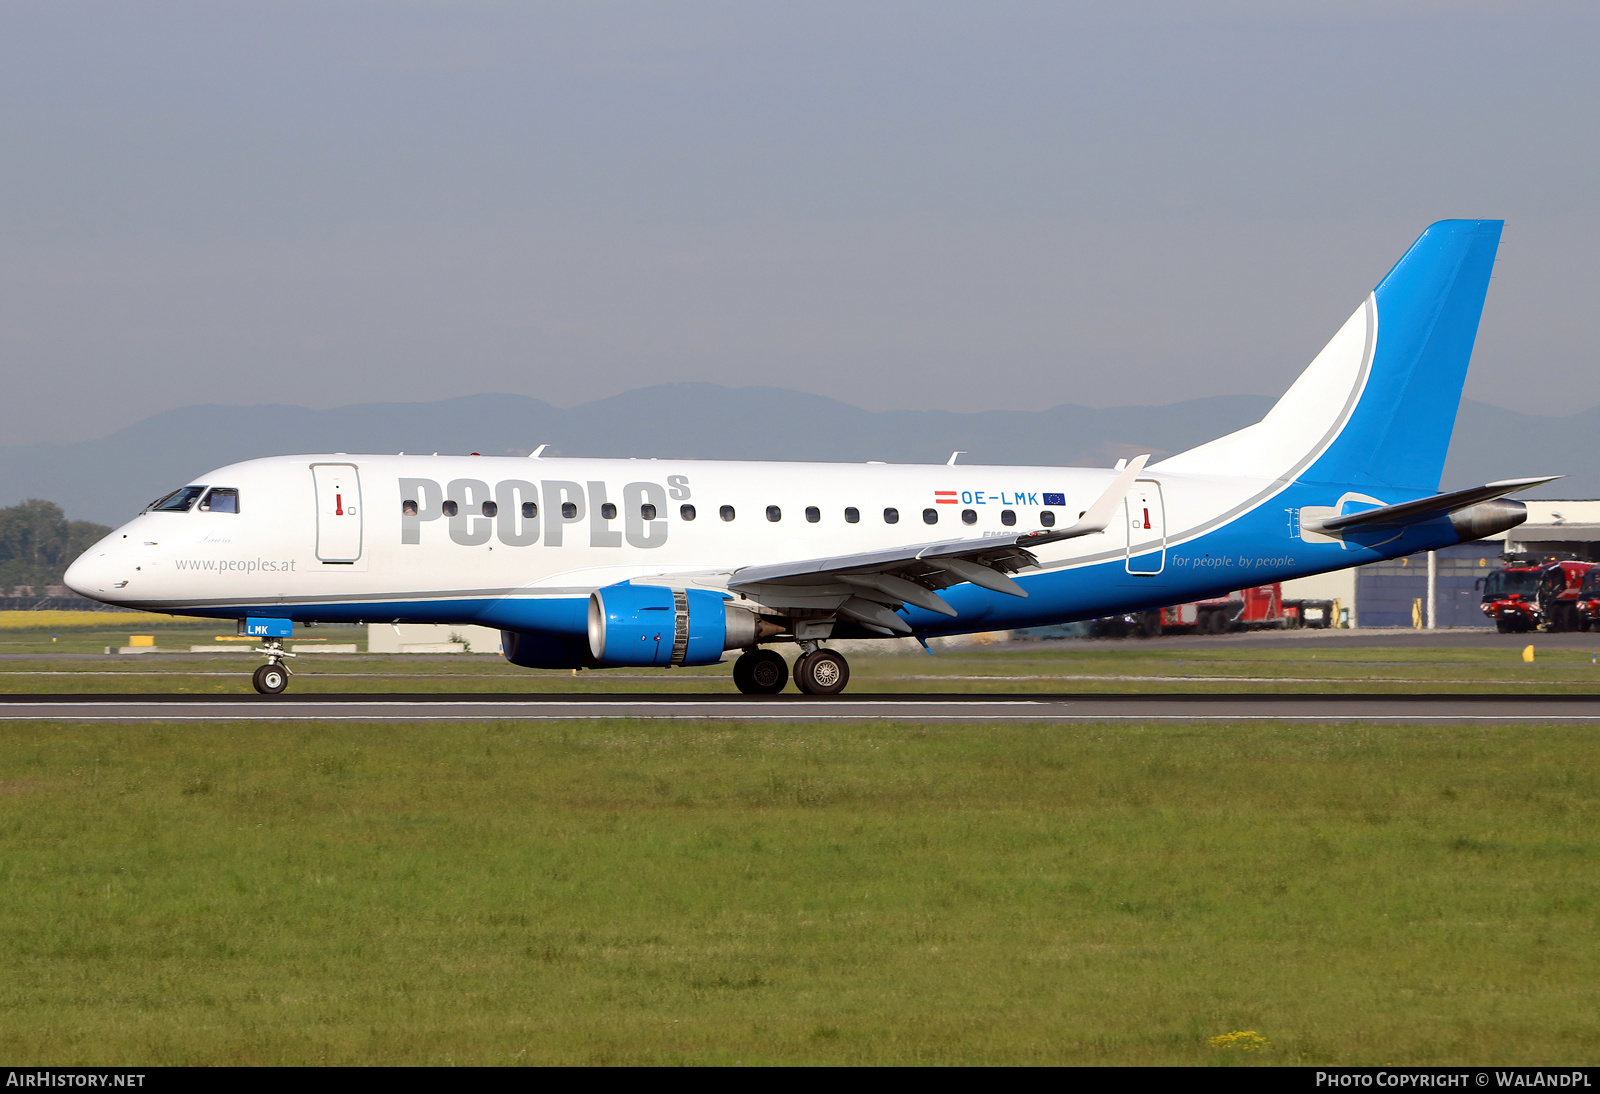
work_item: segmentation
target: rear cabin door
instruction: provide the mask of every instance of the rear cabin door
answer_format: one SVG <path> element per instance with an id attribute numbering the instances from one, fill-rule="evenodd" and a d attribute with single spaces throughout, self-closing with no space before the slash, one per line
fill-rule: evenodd
<path id="1" fill-rule="evenodd" d="M 1163 499 L 1160 484 L 1153 480 L 1136 480 L 1125 500 L 1125 517 L 1128 534 L 1126 569 L 1129 574 L 1155 575 L 1163 572 L 1165 563 L 1166 531 Z"/>
<path id="2" fill-rule="evenodd" d="M 316 538 L 316 557 L 324 563 L 350 564 L 359 560 L 362 549 L 363 510 L 358 473 L 356 465 L 345 463 L 311 464 L 315 484 L 317 515 Z"/>

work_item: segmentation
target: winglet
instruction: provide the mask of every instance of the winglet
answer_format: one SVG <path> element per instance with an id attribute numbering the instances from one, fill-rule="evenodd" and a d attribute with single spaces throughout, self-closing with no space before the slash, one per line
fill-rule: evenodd
<path id="1" fill-rule="evenodd" d="M 1101 532 L 1108 527 L 1115 513 L 1150 458 L 1150 454 L 1144 454 L 1130 460 L 1110 486 L 1079 519 L 1074 525 L 1058 534 L 1060 538 L 1073 537 Z"/>

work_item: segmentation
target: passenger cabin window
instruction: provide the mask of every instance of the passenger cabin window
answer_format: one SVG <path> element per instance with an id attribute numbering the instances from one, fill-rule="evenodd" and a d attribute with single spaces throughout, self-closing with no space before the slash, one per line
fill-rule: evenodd
<path id="1" fill-rule="evenodd" d="M 571 520 L 576 519 L 577 513 L 577 507 L 575 502 L 568 501 L 562 503 L 561 512 L 564 519 Z"/>
<path id="2" fill-rule="evenodd" d="M 199 508 L 203 511 L 235 514 L 239 512 L 238 490 L 234 488 L 212 488 L 201 502 Z"/>
<path id="3" fill-rule="evenodd" d="M 923 519 L 926 524 L 932 525 L 937 523 L 939 518 L 938 511 L 933 508 L 927 508 L 923 510 Z"/>
<path id="4" fill-rule="evenodd" d="M 847 507 L 844 511 L 844 516 L 847 523 L 853 524 L 859 522 L 860 516 L 859 510 L 854 507 Z"/>
<path id="5" fill-rule="evenodd" d="M 443 502 L 441 507 L 443 515 L 447 517 L 455 517 L 458 513 L 459 509 L 457 501 L 451 500 L 447 500 Z"/>
<path id="6" fill-rule="evenodd" d="M 1047 528 L 1055 526 L 1056 521 L 1056 516 L 1054 512 L 1050 510 L 1045 510 L 1040 513 L 1040 522 L 1042 526 Z"/>
<path id="7" fill-rule="evenodd" d="M 149 508 L 152 511 L 187 512 L 207 488 L 203 486 L 187 486 L 174 491 L 152 503 Z"/>
<path id="8" fill-rule="evenodd" d="M 615 504 L 607 502 L 601 505 L 601 517 L 607 520 L 614 519 L 618 513 Z"/>
<path id="9" fill-rule="evenodd" d="M 492 501 L 483 501 L 481 507 L 482 515 L 486 517 L 496 517 L 498 510 L 497 502 Z"/>
<path id="10" fill-rule="evenodd" d="M 896 524 L 899 519 L 899 513 L 896 508 L 891 507 L 883 509 L 883 517 L 886 524 Z"/>
<path id="11" fill-rule="evenodd" d="M 817 506 L 806 507 L 805 514 L 806 520 L 811 523 L 816 523 L 820 521 L 820 510 Z"/>
<path id="12" fill-rule="evenodd" d="M 697 514 L 695 506 L 691 504 L 685 504 L 680 507 L 680 517 L 685 521 L 693 521 Z"/>
<path id="13" fill-rule="evenodd" d="M 977 515 L 974 509 L 963 509 L 961 516 L 963 523 L 970 525 L 977 523 Z"/>
<path id="14" fill-rule="evenodd" d="M 781 508 L 775 505 L 771 505 L 766 508 L 766 518 L 771 522 L 777 522 L 781 520 Z"/>
<path id="15" fill-rule="evenodd" d="M 532 519 L 537 516 L 538 508 L 537 503 L 533 502 L 523 502 L 521 506 L 522 517 L 526 519 Z"/>
<path id="16" fill-rule="evenodd" d="M 640 509 L 640 515 L 642 520 L 649 521 L 656 519 L 657 513 L 657 509 L 655 505 L 650 503 L 642 503 Z"/>
<path id="17" fill-rule="evenodd" d="M 418 502 L 413 499 L 407 499 L 402 501 L 402 515 L 407 516 L 418 516 Z"/>
<path id="18" fill-rule="evenodd" d="M 732 522 L 735 518 L 735 511 L 733 506 L 729 505 L 724 505 L 720 507 L 719 514 L 721 519 L 726 522 Z"/>
<path id="19" fill-rule="evenodd" d="M 1001 523 L 1007 527 L 1016 525 L 1016 514 L 1014 510 L 1006 509 L 1001 511 Z"/>

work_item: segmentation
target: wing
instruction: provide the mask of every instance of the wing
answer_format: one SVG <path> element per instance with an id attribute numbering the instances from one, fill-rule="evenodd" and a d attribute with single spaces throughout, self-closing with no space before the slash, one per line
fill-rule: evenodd
<path id="1" fill-rule="evenodd" d="M 725 576 L 724 587 L 766 606 L 800 612 L 821 622 L 838 615 L 878 632 L 910 635 L 911 629 L 894 610 L 907 603 L 950 617 L 958 613 L 936 594 L 938 590 L 966 582 L 1002 593 L 1026 598 L 1027 592 L 1007 574 L 1038 564 L 1032 548 L 1105 531 L 1150 456 L 1144 454 L 1129 462 L 1103 494 L 1067 529 L 1023 532 L 1011 535 L 947 540 L 839 556 L 738 568 Z"/>

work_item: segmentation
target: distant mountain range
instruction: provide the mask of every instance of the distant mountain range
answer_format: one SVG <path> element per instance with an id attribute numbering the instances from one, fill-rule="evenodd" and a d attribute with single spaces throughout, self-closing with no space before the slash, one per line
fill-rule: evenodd
<path id="1" fill-rule="evenodd" d="M 251 457 L 308 452 L 420 452 L 524 454 L 546 443 L 548 455 L 768 460 L 944 462 L 959 448 L 964 463 L 1108 466 L 1121 456 L 1175 453 L 1259 420 L 1275 400 L 1261 396 L 1221 396 L 1163 405 L 1096 409 L 1069 404 L 1033 411 L 867 411 L 832 399 L 769 387 L 730 388 L 709 384 L 671 384 L 641 389 L 564 410 L 525 395 L 476 395 L 429 403 L 358 404 L 321 411 L 286 405 L 185 407 L 155 415 L 101 439 L 74 443 L 0 447 L 0 506 L 33 497 L 56 501 L 73 518 L 120 524 L 153 498 L 218 466 Z M 1600 498 L 1600 471 L 1594 453 L 1600 407 L 1565 417 L 1533 416 L 1464 400 L 1445 474 L 1446 489 L 1517 476 L 1563 472 L 1568 476 L 1528 497 Z"/>

